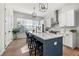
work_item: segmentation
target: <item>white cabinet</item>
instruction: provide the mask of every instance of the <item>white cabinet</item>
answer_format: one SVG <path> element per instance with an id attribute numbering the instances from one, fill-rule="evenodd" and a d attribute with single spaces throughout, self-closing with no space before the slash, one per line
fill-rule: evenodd
<path id="1" fill-rule="evenodd" d="M 75 12 L 73 8 L 72 10 L 70 10 L 63 12 L 59 14 L 59 26 L 63 27 L 66 26 L 75 26 L 76 25 L 75 22 Z"/>
<path id="2" fill-rule="evenodd" d="M 59 25 L 62 26 L 60 27 L 65 26 L 66 17 L 65 16 L 65 12 L 61 13 L 59 15 Z"/>
<path id="3" fill-rule="evenodd" d="M 75 15 L 76 17 L 75 13 L 76 14 L 74 9 L 72 9 L 67 11 L 66 11 L 59 14 L 59 26 L 62 27 L 67 26 L 68 27 L 72 26 L 76 26 L 76 20 Z M 69 28 L 65 28 L 65 31 L 63 39 L 63 44 L 69 47 L 74 48 L 76 47 L 76 34 L 74 33 L 69 32 L 69 30 L 66 30 Z M 67 31 L 68 31 L 68 32 L 67 33 Z"/>
<path id="4" fill-rule="evenodd" d="M 72 35 L 70 35 L 66 34 L 64 38 L 65 42 L 64 40 L 64 45 L 71 47 L 74 47 L 72 46 L 73 44 L 72 40 L 73 41 Z"/>
<path id="5" fill-rule="evenodd" d="M 75 48 L 76 46 L 76 34 L 74 33 L 70 33 L 70 32 L 66 34 L 65 34 L 63 38 L 63 44 L 71 48 Z"/>
<path id="6" fill-rule="evenodd" d="M 73 9 L 68 11 L 66 13 L 66 26 L 75 26 L 75 11 Z"/>

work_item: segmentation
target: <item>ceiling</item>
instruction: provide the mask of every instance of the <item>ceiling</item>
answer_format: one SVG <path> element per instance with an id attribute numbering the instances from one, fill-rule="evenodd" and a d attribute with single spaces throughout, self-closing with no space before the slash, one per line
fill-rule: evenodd
<path id="1" fill-rule="evenodd" d="M 13 10 L 26 13 L 28 14 L 32 14 L 33 10 L 33 6 L 34 7 L 36 8 L 35 12 L 36 10 L 37 15 L 45 17 L 52 17 L 52 15 L 53 15 L 55 10 L 60 9 L 65 6 L 70 5 L 67 3 L 48 3 L 48 8 L 47 12 L 40 12 L 39 9 L 39 3 L 7 3 L 6 5 L 9 7 L 13 8 Z"/>

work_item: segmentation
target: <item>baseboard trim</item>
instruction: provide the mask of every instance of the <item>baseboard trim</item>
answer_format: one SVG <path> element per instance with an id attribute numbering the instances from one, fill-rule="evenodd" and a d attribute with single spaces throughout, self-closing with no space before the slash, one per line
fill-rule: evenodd
<path id="1" fill-rule="evenodd" d="M 68 48 L 75 49 L 77 47 L 73 47 L 73 48 L 65 45 L 64 46 Z"/>
<path id="2" fill-rule="evenodd" d="M 5 49 L 4 49 L 0 52 L 0 56 L 2 56 L 5 51 Z"/>

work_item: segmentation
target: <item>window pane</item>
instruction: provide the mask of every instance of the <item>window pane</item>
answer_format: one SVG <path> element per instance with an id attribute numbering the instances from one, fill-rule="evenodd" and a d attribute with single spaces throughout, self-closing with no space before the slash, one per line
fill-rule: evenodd
<path id="1" fill-rule="evenodd" d="M 18 23 L 23 26 L 24 26 L 25 30 L 31 31 L 38 26 L 39 26 L 39 21 L 35 20 L 27 19 L 21 18 L 17 18 L 17 23 Z"/>
<path id="2" fill-rule="evenodd" d="M 38 26 L 39 25 L 39 21 L 35 21 L 34 19 L 33 24 L 33 26 Z"/>

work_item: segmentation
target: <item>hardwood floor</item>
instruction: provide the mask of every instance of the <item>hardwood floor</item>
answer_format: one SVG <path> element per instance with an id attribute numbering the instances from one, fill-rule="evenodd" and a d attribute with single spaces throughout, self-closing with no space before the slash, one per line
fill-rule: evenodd
<path id="1" fill-rule="evenodd" d="M 79 56 L 79 48 L 72 49 L 67 47 L 64 47 L 64 56 Z"/>
<path id="2" fill-rule="evenodd" d="M 6 47 L 6 50 L 3 55 L 4 56 L 29 56 L 29 52 L 28 45 L 26 43 L 26 39 L 16 39 L 18 40 L 14 40 L 8 47 L 7 49 Z"/>
<path id="3" fill-rule="evenodd" d="M 4 56 L 29 56 L 29 51 L 28 46 L 26 42 L 26 39 L 16 39 L 18 40 L 14 40 L 8 47 L 7 49 L 6 47 L 6 50 L 3 55 Z M 79 48 L 73 49 L 66 47 L 64 47 L 64 48 L 63 52 L 64 50 L 63 55 L 66 56 L 79 56 Z"/>

